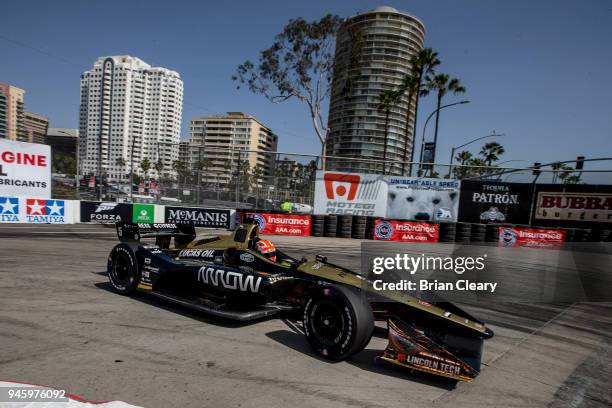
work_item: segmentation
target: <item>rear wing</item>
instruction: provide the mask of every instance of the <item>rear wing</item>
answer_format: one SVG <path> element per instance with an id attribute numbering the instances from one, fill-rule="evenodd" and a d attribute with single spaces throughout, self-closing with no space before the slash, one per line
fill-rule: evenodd
<path id="1" fill-rule="evenodd" d="M 195 228 L 193 224 L 180 224 L 158 223 L 149 224 L 123 223 L 116 223 L 116 228 L 118 237 L 121 242 L 135 242 L 139 241 L 143 238 L 150 238 L 152 237 L 156 239 L 156 244 L 163 248 L 168 248 L 170 241 L 174 236 L 175 242 L 175 246 L 181 246 L 194 240 L 196 236 Z"/>

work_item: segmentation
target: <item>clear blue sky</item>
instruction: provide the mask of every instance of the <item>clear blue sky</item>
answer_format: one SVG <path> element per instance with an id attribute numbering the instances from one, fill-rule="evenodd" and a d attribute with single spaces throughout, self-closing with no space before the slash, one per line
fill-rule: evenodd
<path id="1" fill-rule="evenodd" d="M 316 19 L 329 12 L 347 16 L 382 5 L 389 5 L 417 16 L 427 26 L 426 44 L 439 52 L 442 62 L 439 70 L 460 78 L 468 90 L 465 96 L 473 103 L 445 110 L 441 120 L 439 161 L 449 162 L 450 147 L 495 130 L 508 136 L 499 140 L 506 148 L 505 160 L 527 160 L 517 165 L 575 158 L 576 154 L 590 157 L 612 156 L 612 2 L 606 0 L 564 1 L 415 0 L 411 1 L 214 1 L 25 1 L 4 2 L 0 27 L 0 81 L 26 89 L 26 110 L 48 115 L 52 127 L 78 127 L 79 77 L 99 56 L 127 54 L 139 57 L 149 63 L 177 70 L 184 80 L 183 137 L 187 137 L 188 122 L 194 117 L 229 111 L 243 111 L 256 116 L 279 134 L 281 151 L 316 153 L 319 149 L 305 107 L 297 103 L 275 105 L 244 90 L 237 90 L 230 78 L 238 64 L 247 59 L 256 59 L 259 50 L 268 46 L 290 18 Z M 424 117 L 434 108 L 432 97 L 423 101 L 421 112 Z"/>

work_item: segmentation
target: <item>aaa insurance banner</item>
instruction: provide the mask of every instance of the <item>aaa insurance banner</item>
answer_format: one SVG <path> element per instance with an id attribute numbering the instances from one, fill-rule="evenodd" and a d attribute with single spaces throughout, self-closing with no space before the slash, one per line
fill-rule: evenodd
<path id="1" fill-rule="evenodd" d="M 4 139 L 0 139 L 0 196 L 9 197 L 36 197 L 46 199 L 51 197 L 51 151 L 50 146 L 46 145 L 13 141 Z"/>
<path id="2" fill-rule="evenodd" d="M 375 221 L 374 240 L 409 242 L 424 242 L 433 243 L 438 242 L 439 228 L 439 224 L 431 224 L 423 222 L 400 221 L 392 220 L 384 220 L 378 219 Z"/>
<path id="3" fill-rule="evenodd" d="M 554 249 L 559 249 L 563 247 L 566 237 L 566 230 L 559 230 L 532 228 L 521 228 L 499 227 L 499 235 L 498 246 L 509 247 L 528 247 Z"/>
<path id="4" fill-rule="evenodd" d="M 254 221 L 258 224 L 259 232 L 263 234 L 285 235 L 298 236 L 310 236 L 311 228 L 311 216 L 307 215 L 285 214 L 255 213 L 243 213 L 243 221 L 248 220 Z"/>
<path id="5" fill-rule="evenodd" d="M 345 214 L 365 216 L 375 216 L 384 217 L 386 212 L 387 190 L 387 183 L 384 176 L 371 174 L 345 173 L 326 171 L 317 171 L 315 186 L 314 214 Z"/>

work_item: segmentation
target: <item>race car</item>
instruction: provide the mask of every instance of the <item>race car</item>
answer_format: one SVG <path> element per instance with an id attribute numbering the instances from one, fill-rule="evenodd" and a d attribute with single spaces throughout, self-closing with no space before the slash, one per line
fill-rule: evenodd
<path id="1" fill-rule="evenodd" d="M 107 267 L 110 283 L 117 293 L 128 295 L 138 290 L 222 318 L 243 321 L 255 321 L 288 313 L 298 314 L 302 320 L 304 334 L 315 352 L 322 357 L 331 360 L 344 360 L 363 350 L 373 336 L 375 320 L 387 323 L 389 343 L 380 356 L 384 362 L 461 381 L 470 381 L 479 373 L 484 340 L 492 337 L 493 333 L 486 325 L 450 302 L 427 302 L 401 292 L 374 293 L 371 281 L 358 273 L 328 262 L 326 256 L 318 255 L 312 260 L 292 258 L 259 236 L 257 224 L 242 224 L 230 234 L 221 236 L 197 235 L 193 224 L 138 224 L 118 223 L 116 227 L 120 243 L 111 250 Z"/>

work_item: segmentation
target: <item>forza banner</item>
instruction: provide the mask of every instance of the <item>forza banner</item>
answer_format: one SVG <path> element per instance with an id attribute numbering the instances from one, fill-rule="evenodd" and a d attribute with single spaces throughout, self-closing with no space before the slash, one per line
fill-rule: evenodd
<path id="1" fill-rule="evenodd" d="M 453 222 L 457 221 L 459 205 L 460 180 L 389 176 L 388 181 L 388 192 L 386 218 L 400 220 L 431 221 Z"/>
<path id="2" fill-rule="evenodd" d="M 175 207 L 165 206 L 165 222 L 178 224 L 185 223 L 192 223 L 198 227 L 217 228 L 230 229 L 231 225 L 231 210 L 227 209 L 218 209 L 187 207 Z"/>
<path id="3" fill-rule="evenodd" d="M 243 221 L 253 221 L 257 223 L 260 233 L 265 234 L 300 236 L 310 236 L 311 226 L 311 215 L 281 214 L 257 213 L 243 213 Z"/>
<path id="4" fill-rule="evenodd" d="M 317 171 L 315 186 L 314 214 L 346 214 L 384 217 L 386 212 L 387 184 L 384 176 L 379 175 Z"/>
<path id="5" fill-rule="evenodd" d="M 459 221 L 474 223 L 499 223 L 528 224 L 533 189 L 533 185 L 528 183 L 509 183 L 490 181 L 476 181 L 466 180 L 461 182 L 461 190 L 459 208 Z"/>
<path id="6" fill-rule="evenodd" d="M 128 222 L 132 221 L 133 215 L 133 208 L 132 204 L 111 202 L 95 202 L 81 201 L 80 221 L 90 223 L 110 224 L 118 222 Z"/>
<path id="7" fill-rule="evenodd" d="M 499 227 L 499 233 L 498 246 L 507 247 L 531 247 L 536 248 L 559 249 L 563 247 L 566 237 L 566 230 L 556 230 L 533 228 L 519 228 Z"/>
<path id="8" fill-rule="evenodd" d="M 0 139 L 0 196 L 9 197 L 36 197 L 46 199 L 51 197 L 51 147 L 47 145 L 14 141 L 5 139 Z"/>
<path id="9" fill-rule="evenodd" d="M 433 243 L 438 242 L 439 228 L 439 224 L 433 224 L 422 222 L 403 221 L 391 220 L 384 220 L 378 219 L 375 221 L 374 236 L 374 240 L 408 242 L 426 242 Z"/>

